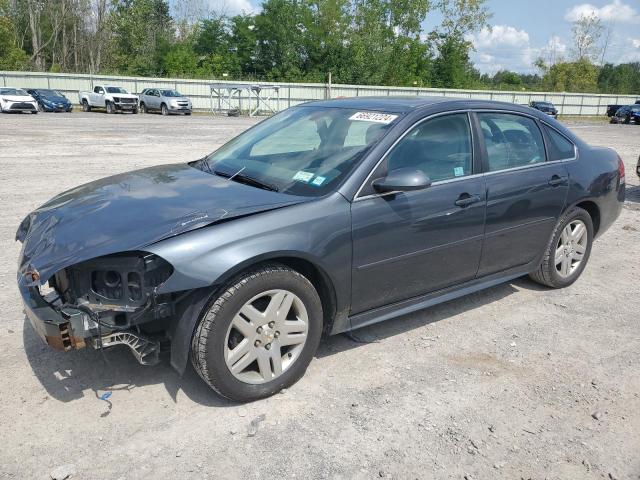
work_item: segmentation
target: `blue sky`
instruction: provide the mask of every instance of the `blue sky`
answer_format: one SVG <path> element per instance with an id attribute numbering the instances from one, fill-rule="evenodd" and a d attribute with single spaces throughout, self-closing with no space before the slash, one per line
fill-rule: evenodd
<path id="1" fill-rule="evenodd" d="M 571 57 L 571 22 L 584 14 L 595 13 L 611 32 L 610 42 L 605 55 L 605 62 L 618 63 L 640 60 L 640 0 L 488 0 L 487 5 L 493 15 L 490 21 L 491 27 L 469 37 L 477 50 L 471 56 L 477 68 L 484 73 L 493 73 L 501 68 L 526 73 L 536 72 L 533 62 L 541 56 L 548 61 Z M 259 11 L 260 0 L 200 0 L 208 3 L 211 8 L 233 14 L 243 11 Z M 427 31 L 439 22 L 438 16 L 431 12 L 424 24 Z"/>

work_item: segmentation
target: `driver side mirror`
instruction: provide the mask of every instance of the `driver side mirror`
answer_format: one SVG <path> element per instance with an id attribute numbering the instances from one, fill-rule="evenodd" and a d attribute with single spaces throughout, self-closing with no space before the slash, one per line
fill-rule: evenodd
<path id="1" fill-rule="evenodd" d="M 431 180 L 420 170 L 412 168 L 399 168 L 390 171 L 386 177 L 374 180 L 372 184 L 375 190 L 379 193 L 386 193 L 396 191 L 409 191 L 425 189 L 431 185 Z"/>

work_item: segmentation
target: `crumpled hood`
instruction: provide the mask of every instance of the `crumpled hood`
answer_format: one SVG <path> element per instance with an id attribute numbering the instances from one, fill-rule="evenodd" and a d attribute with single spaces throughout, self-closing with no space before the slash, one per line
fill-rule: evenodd
<path id="1" fill-rule="evenodd" d="M 19 279 L 27 271 L 38 270 L 42 283 L 61 269 L 92 258 L 123 251 L 137 250 L 166 238 L 215 223 L 221 220 L 265 211 L 310 200 L 311 198 L 294 196 L 265 190 L 245 185 L 201 171 L 186 164 L 177 164 L 153 167 L 117 175 L 83 185 L 58 195 L 26 217 L 17 232 L 16 239 L 24 241 L 19 263 Z"/>

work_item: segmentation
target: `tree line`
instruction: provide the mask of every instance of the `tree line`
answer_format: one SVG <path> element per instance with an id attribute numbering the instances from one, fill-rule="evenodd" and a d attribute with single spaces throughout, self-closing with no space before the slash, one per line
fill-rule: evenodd
<path id="1" fill-rule="evenodd" d="M 455 88 L 570 91 L 620 93 L 640 93 L 640 62 L 617 65 L 597 63 L 600 49 L 606 50 L 604 28 L 596 17 L 584 17 L 574 24 L 572 57 L 549 62 L 539 59 L 536 63 L 539 73 L 528 75 L 507 71 L 481 75 L 470 60 L 473 45 L 468 37 L 488 26 L 491 15 L 485 0 L 263 0 L 259 13 L 228 14 L 208 10 L 206 0 L 181 0 L 171 8 L 167 0 L 0 0 L 0 69 L 192 78 L 305 82 L 325 82 L 330 71 L 334 83 Z M 434 16 L 443 20 L 429 31 L 424 30 L 425 19 Z"/>

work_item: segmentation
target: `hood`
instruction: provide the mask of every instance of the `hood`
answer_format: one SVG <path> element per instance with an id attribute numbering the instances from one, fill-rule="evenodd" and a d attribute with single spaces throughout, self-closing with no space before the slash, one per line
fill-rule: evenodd
<path id="1" fill-rule="evenodd" d="M 311 200 L 312 198 L 295 196 L 259 189 L 204 172 L 185 164 L 159 166 L 122 174 L 95 181 L 60 194 L 27 216 L 20 226 L 15 238 L 23 241 L 18 276 L 32 269 L 38 270 L 42 283 L 61 269 L 92 258 L 124 251 L 139 250 L 158 241 L 221 221 Z"/>
<path id="2" fill-rule="evenodd" d="M 68 99 L 67 98 L 63 96 L 47 95 L 42 95 L 39 97 L 43 100 L 56 103 L 70 103 Z"/>
<path id="3" fill-rule="evenodd" d="M 13 102 L 33 102 L 35 101 L 33 97 L 29 95 L 24 96 L 22 95 L 12 95 L 0 94 L 0 98 Z"/>

